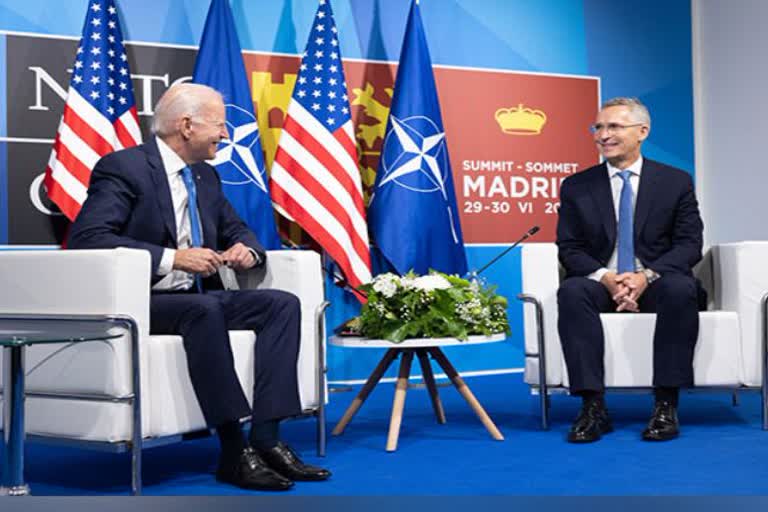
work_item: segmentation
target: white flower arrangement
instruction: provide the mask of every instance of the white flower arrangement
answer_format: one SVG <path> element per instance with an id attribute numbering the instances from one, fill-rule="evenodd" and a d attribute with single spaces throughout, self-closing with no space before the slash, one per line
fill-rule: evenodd
<path id="1" fill-rule="evenodd" d="M 509 331 L 506 311 L 507 299 L 495 293 L 495 287 L 487 287 L 475 279 L 471 281 L 431 270 L 428 275 L 418 276 L 411 272 L 401 277 L 390 272 L 376 276 L 372 282 L 361 287 L 367 294 L 367 303 L 362 307 L 361 315 L 349 324 L 354 333 L 373 338 L 389 339 L 394 342 L 400 342 L 405 339 L 419 337 L 452 337 L 464 339 L 473 334 L 487 335 Z"/>

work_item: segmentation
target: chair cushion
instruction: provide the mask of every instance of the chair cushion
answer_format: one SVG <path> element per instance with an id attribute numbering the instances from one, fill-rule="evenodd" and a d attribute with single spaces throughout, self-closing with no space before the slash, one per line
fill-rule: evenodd
<path id="1" fill-rule="evenodd" d="M 653 338 L 656 314 L 609 314 L 601 314 L 605 338 L 605 387 L 652 387 L 653 371 Z M 721 311 L 700 312 L 700 329 L 694 355 L 694 385 L 699 386 L 738 386 L 740 382 L 739 362 L 741 357 L 739 345 L 740 333 L 737 313 Z M 568 386 L 568 374 L 563 365 L 564 385 Z"/>

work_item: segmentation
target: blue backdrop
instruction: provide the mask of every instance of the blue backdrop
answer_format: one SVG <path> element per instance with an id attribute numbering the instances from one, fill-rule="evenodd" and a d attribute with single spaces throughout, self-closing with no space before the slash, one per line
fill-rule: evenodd
<path id="1" fill-rule="evenodd" d="M 601 78 L 601 97 L 638 96 L 648 105 L 653 117 L 653 133 L 645 145 L 646 155 L 694 173 L 690 0 L 647 0 L 643 2 L 619 2 L 607 0 L 421 0 L 421 9 L 433 64 L 595 76 Z M 334 0 L 333 6 L 344 58 L 395 61 L 399 56 L 410 0 Z M 304 47 L 317 4 L 315 0 L 231 0 L 242 49 L 294 54 Z M 124 36 L 129 41 L 195 46 L 199 44 L 209 0 L 118 0 Z M 5 46 L 4 32 L 27 32 L 80 37 L 87 0 L 0 0 L 0 50 Z M 455 350 L 452 359 L 460 371 L 482 371 L 522 367 L 523 358 L 520 305 L 513 301 L 510 310 L 513 333 L 507 343 Z M 5 52 L 0 51 L 0 168 L 0 243 L 8 242 L 8 224 L 14 222 L 12 210 L 9 214 L 7 186 L 9 171 L 5 157 L 8 135 L 6 123 Z M 369 350 L 359 352 L 332 348 L 329 352 L 329 372 L 332 380 L 360 379 L 366 376 L 380 354 Z M 519 292 L 519 254 L 514 252 L 486 273 L 489 280 L 498 284 L 501 292 L 512 298 Z M 334 304 L 328 316 L 329 325 L 335 325 L 355 312 L 355 301 L 330 286 L 329 293 Z M 469 268 L 477 268 L 501 250 L 501 246 L 468 246 Z"/>

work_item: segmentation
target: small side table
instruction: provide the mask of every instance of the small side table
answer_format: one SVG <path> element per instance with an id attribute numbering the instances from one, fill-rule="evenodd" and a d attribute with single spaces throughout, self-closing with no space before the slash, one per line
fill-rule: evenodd
<path id="1" fill-rule="evenodd" d="M 0 347 L 3 347 L 3 431 L 4 455 L 0 468 L 2 479 L 0 486 L 0 496 L 22 496 L 30 494 L 30 489 L 24 480 L 24 443 L 25 435 L 24 414 L 25 392 L 25 347 L 36 344 L 67 343 L 115 339 L 123 334 L 110 334 L 106 332 L 91 332 L 83 336 L 69 335 L 65 333 L 57 333 L 34 329 L 2 329 L 0 331 Z"/>
<path id="2" fill-rule="evenodd" d="M 503 333 L 490 336 L 471 336 L 465 342 L 454 338 L 437 338 L 407 339 L 401 343 L 358 337 L 332 336 L 329 342 L 336 346 L 362 348 L 389 348 L 360 391 L 333 430 L 332 435 L 340 435 L 357 412 L 395 359 L 402 355 L 396 387 L 386 446 L 388 452 L 396 451 L 397 447 L 410 370 L 414 355 L 418 357 L 425 384 L 429 392 L 433 407 L 438 423 L 442 424 L 446 423 L 445 413 L 440 399 L 429 359 L 429 355 L 437 361 L 458 391 L 474 411 L 493 439 L 501 441 L 503 436 L 477 399 L 444 354 L 440 347 L 447 346 L 460 346 L 503 341 L 506 337 Z"/>

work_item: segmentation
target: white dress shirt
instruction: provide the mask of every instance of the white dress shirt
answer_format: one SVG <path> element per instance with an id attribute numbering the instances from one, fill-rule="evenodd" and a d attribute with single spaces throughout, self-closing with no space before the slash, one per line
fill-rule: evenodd
<path id="1" fill-rule="evenodd" d="M 641 169 L 642 171 L 643 158 L 641 157 L 628 167 L 624 169 L 619 169 L 606 162 L 612 191 L 612 195 L 615 215 L 618 225 L 620 195 L 622 190 L 624 181 L 618 174 L 624 170 L 630 171 L 630 176 L 629 183 L 632 189 L 632 204 L 633 218 L 635 209 L 637 193 L 639 188 Z M 596 281 L 600 281 L 605 274 L 610 271 L 617 272 L 618 262 L 618 248 L 616 243 L 606 267 L 601 268 L 590 274 L 588 277 Z M 640 271 L 644 268 L 639 259 L 635 256 L 635 271 Z"/>
<path id="2" fill-rule="evenodd" d="M 159 152 L 168 179 L 177 229 L 177 245 L 179 249 L 191 248 L 191 239 L 190 218 L 188 210 L 188 193 L 182 177 L 181 172 L 187 165 L 161 138 L 155 137 Z M 153 290 L 186 290 L 192 288 L 194 281 L 193 274 L 178 270 L 172 270 L 176 250 L 171 248 L 165 248 L 156 274 L 165 276 L 152 287 Z M 200 231 L 202 240 L 202 227 Z"/>

